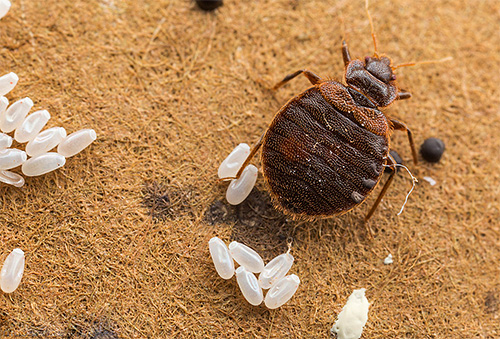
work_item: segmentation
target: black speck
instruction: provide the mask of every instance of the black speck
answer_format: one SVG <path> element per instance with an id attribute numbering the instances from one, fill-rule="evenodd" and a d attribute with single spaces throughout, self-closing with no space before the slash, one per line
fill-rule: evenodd
<path id="1" fill-rule="evenodd" d="M 142 191 L 143 197 L 143 206 L 147 208 L 155 221 L 159 221 L 169 219 L 174 219 L 184 212 L 192 212 L 194 202 L 197 197 L 197 193 L 190 187 L 179 187 L 169 184 L 168 179 L 166 184 L 156 182 L 151 182 L 145 183 Z"/>
<path id="2" fill-rule="evenodd" d="M 206 11 L 212 11 L 219 7 L 223 5 L 223 0 L 196 0 L 196 2 L 199 8 Z"/>
<path id="3" fill-rule="evenodd" d="M 420 149 L 420 154 L 422 155 L 423 159 L 431 163 L 438 163 L 445 150 L 445 145 L 443 141 L 437 138 L 429 138 L 425 140 Z"/>

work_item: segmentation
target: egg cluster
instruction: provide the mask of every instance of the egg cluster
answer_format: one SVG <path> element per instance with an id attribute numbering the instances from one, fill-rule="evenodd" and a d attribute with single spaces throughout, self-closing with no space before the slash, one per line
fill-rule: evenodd
<path id="1" fill-rule="evenodd" d="M 10 73 L 0 77 L 0 181 L 17 187 L 23 186 L 25 181 L 22 176 L 9 170 L 22 165 L 21 172 L 27 176 L 36 176 L 45 174 L 63 166 L 68 158 L 80 152 L 96 139 L 96 132 L 91 129 L 84 129 L 68 135 L 63 127 L 54 127 L 41 131 L 45 126 L 50 118 L 49 112 L 45 110 L 40 110 L 28 115 L 33 105 L 33 101 L 29 98 L 20 99 L 9 106 L 9 102 L 5 95 L 15 87 L 19 79 L 15 73 Z M 16 148 L 10 148 L 14 140 L 19 143 L 27 143 L 24 151 Z M 48 152 L 56 147 L 58 152 Z M 7 134 L 13 132 L 13 138 Z"/>
<path id="2" fill-rule="evenodd" d="M 243 202 L 248 196 L 252 190 L 256 182 L 258 174 L 258 169 L 253 165 L 248 165 L 242 172 L 240 177 L 231 181 L 226 192 L 226 199 L 230 205 L 237 205 Z M 250 148 L 247 144 L 241 143 L 236 147 L 220 165 L 218 171 L 218 175 L 220 179 L 234 178 L 250 153 Z"/>
<path id="3" fill-rule="evenodd" d="M 264 300 L 264 304 L 270 309 L 275 309 L 281 306 L 291 299 L 297 290 L 301 280 L 295 274 L 287 275 L 292 266 L 294 259 L 292 255 L 288 252 L 277 256 L 265 266 L 262 258 L 256 251 L 245 245 L 235 241 L 231 242 L 228 247 L 219 237 L 213 237 L 209 242 L 209 250 L 217 272 L 224 279 L 229 279 L 236 275 L 236 279 L 242 293 L 245 298 L 250 304 L 255 306 L 260 305 Z M 234 261 L 240 265 L 235 271 Z M 269 289 L 265 297 L 262 290 Z M 257 279 L 255 273 L 260 273 Z"/>

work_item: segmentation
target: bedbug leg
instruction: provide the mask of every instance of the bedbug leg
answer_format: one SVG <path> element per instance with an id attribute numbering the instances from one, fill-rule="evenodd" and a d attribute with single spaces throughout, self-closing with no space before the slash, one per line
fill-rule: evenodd
<path id="1" fill-rule="evenodd" d="M 345 40 L 343 40 L 342 43 L 342 54 L 345 67 L 346 66 L 348 65 L 351 60 L 351 59 L 348 48 L 347 44 Z"/>
<path id="2" fill-rule="evenodd" d="M 236 179 L 240 178 L 241 175 L 243 171 L 248 165 L 259 149 L 260 149 L 265 133 L 263 133 L 257 142 L 253 145 L 252 149 L 240 168 L 237 173 L 234 177 L 230 177 L 220 178 L 219 181 L 223 181 Z"/>
<path id="3" fill-rule="evenodd" d="M 276 90 L 294 78 L 303 73 L 313 85 L 319 84 L 319 83 L 323 82 L 323 79 L 314 73 L 306 69 L 302 69 L 295 72 L 286 76 L 283 80 L 276 84 L 273 88 L 273 90 Z"/>
<path id="4" fill-rule="evenodd" d="M 399 100 L 402 100 L 411 98 L 411 93 L 404 91 L 400 92 L 397 93 L 397 98 L 395 99 Z"/>
<path id="5" fill-rule="evenodd" d="M 396 162 L 389 153 L 387 160 L 388 166 L 392 171 L 389 177 L 384 185 L 375 202 L 365 217 L 364 221 L 367 221 L 371 217 L 378 206 L 389 187 L 393 179 L 396 172 Z"/>
<path id="6" fill-rule="evenodd" d="M 417 165 L 418 163 L 418 159 L 417 154 L 414 143 L 411 130 L 403 123 L 400 122 L 392 119 L 390 119 L 390 123 L 391 122 L 394 129 L 395 130 L 399 130 L 408 132 L 407 133 L 409 142 L 412 154 L 414 164 Z"/>

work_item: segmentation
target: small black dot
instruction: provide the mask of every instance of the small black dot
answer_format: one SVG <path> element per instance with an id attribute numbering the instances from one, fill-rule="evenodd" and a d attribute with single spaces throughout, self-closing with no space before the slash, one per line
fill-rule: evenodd
<path id="1" fill-rule="evenodd" d="M 223 5 L 223 0 L 196 0 L 197 5 L 203 10 L 207 11 L 211 11 Z"/>
<path id="2" fill-rule="evenodd" d="M 420 149 L 420 152 L 424 160 L 429 161 L 427 162 L 435 163 L 439 161 L 445 149 L 445 145 L 443 141 L 437 138 L 429 138 L 425 140 Z"/>

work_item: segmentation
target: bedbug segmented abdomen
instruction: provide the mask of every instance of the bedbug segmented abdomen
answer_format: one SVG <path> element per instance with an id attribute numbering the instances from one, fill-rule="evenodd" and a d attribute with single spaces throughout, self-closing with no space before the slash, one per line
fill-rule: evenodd
<path id="1" fill-rule="evenodd" d="M 290 214 L 313 217 L 326 217 L 345 213 L 362 202 L 375 187 L 381 176 L 386 159 L 389 141 L 386 135 L 377 135 L 364 128 L 354 117 L 353 112 L 343 112 L 331 105 L 322 95 L 316 85 L 289 101 L 276 115 L 264 137 L 262 155 L 263 173 L 277 207 Z M 343 88 L 347 97 L 352 98 L 344 85 L 334 83 Z"/>

